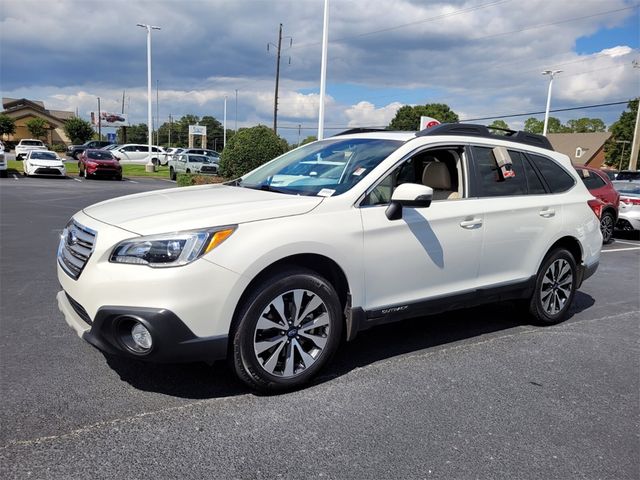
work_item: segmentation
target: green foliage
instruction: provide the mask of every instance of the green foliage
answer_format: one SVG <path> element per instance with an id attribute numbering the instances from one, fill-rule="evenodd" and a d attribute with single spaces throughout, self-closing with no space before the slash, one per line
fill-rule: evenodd
<path id="1" fill-rule="evenodd" d="M 627 106 L 627 110 L 623 112 L 618 120 L 612 124 L 609 130 L 612 134 L 610 138 L 605 145 L 605 164 L 618 168 L 625 169 L 629 168 L 631 151 L 631 143 L 633 140 L 633 136 L 638 109 L 639 100 L 638 98 L 629 102 Z M 640 161 L 640 153 L 636 159 L 636 166 Z"/>
<path id="2" fill-rule="evenodd" d="M 94 132 L 90 123 L 78 117 L 72 117 L 65 122 L 64 127 L 64 131 L 73 144 L 81 144 L 91 139 Z"/>
<path id="3" fill-rule="evenodd" d="M 313 135 L 309 136 L 308 136 L 303 140 L 302 141 L 300 145 L 304 145 L 312 142 L 317 141 L 317 137 Z"/>
<path id="4" fill-rule="evenodd" d="M 436 119 L 443 123 L 454 123 L 459 121 L 458 115 L 450 109 L 449 105 L 435 103 L 421 106 L 410 106 L 406 105 L 401 107 L 397 112 L 388 127 L 389 130 L 418 130 L 421 116 L 428 116 Z"/>
<path id="5" fill-rule="evenodd" d="M 136 124 L 126 127 L 126 141 L 124 137 L 124 132 L 122 128 L 118 129 L 117 135 L 117 139 L 118 143 L 130 143 L 147 144 L 148 135 L 148 131 L 147 124 L 143 123 L 139 124 Z"/>
<path id="6" fill-rule="evenodd" d="M 286 141 L 276 135 L 273 130 L 263 125 L 241 130 L 229 141 L 221 156 L 220 167 L 220 172 L 223 177 L 230 178 L 237 178 L 282 154 L 287 151 Z"/>
<path id="7" fill-rule="evenodd" d="M 0 114 L 0 136 L 11 135 L 15 133 L 16 128 L 14 119 L 5 114 Z"/>
<path id="8" fill-rule="evenodd" d="M 567 120 L 566 127 L 573 133 L 583 133 L 602 132 L 606 131 L 606 126 L 602 120 L 597 118 L 590 118 L 584 117 L 579 119 L 571 120 Z"/>
<path id="9" fill-rule="evenodd" d="M 45 137 L 47 132 L 51 127 L 49 123 L 45 119 L 39 118 L 32 118 L 26 122 L 26 126 L 33 138 L 37 139 L 41 139 Z"/>
<path id="10" fill-rule="evenodd" d="M 508 125 L 505 121 L 501 120 L 495 120 L 489 125 L 490 129 L 491 127 L 499 129 L 509 129 Z M 508 133 L 501 130 L 490 130 L 492 134 L 499 135 L 505 135 Z"/>

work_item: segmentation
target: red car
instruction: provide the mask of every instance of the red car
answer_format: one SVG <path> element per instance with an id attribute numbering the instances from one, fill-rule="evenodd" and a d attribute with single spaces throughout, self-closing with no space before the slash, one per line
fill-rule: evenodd
<path id="1" fill-rule="evenodd" d="M 87 178 L 101 176 L 113 178 L 117 180 L 122 180 L 122 168 L 117 158 L 109 150 L 93 149 L 86 149 L 79 158 L 78 166 L 79 170 L 79 176 Z"/>
<path id="2" fill-rule="evenodd" d="M 610 243 L 616 222 L 618 218 L 618 211 L 620 196 L 606 173 L 600 170 L 591 167 L 574 165 L 574 167 L 592 195 L 604 203 L 601 206 L 600 225 L 603 238 L 603 243 Z"/>

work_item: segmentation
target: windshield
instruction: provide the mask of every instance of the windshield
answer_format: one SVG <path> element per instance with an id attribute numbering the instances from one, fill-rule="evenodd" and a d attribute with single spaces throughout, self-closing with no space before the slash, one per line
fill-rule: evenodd
<path id="1" fill-rule="evenodd" d="M 191 163 L 208 163 L 207 157 L 206 157 L 202 155 L 189 155 L 188 158 L 188 162 Z"/>
<path id="2" fill-rule="evenodd" d="M 31 159 L 55 160 L 59 159 L 58 158 L 55 152 L 37 152 L 37 151 L 31 153 Z"/>
<path id="3" fill-rule="evenodd" d="M 45 145 L 40 141 L 34 140 L 23 140 L 19 143 L 22 145 L 35 146 L 41 146 Z"/>
<path id="4" fill-rule="evenodd" d="M 251 172 L 240 179 L 238 185 L 243 187 L 277 191 L 292 194 L 329 196 L 344 193 L 360 181 L 372 170 L 404 142 L 396 140 L 360 139 L 331 139 L 309 144 L 281 156 Z"/>
<path id="5" fill-rule="evenodd" d="M 88 158 L 92 159 L 105 160 L 113 160 L 115 159 L 112 154 L 111 152 L 107 151 L 97 150 L 93 150 L 95 151 L 89 151 L 87 154 Z"/>

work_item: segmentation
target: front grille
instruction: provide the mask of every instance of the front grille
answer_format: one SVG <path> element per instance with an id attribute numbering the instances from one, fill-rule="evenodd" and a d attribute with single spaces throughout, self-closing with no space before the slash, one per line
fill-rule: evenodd
<path id="1" fill-rule="evenodd" d="M 35 174 L 48 175 L 61 175 L 61 171 L 59 169 L 47 167 L 40 167 L 35 170 Z"/>
<path id="2" fill-rule="evenodd" d="M 92 321 L 90 317 L 84 308 L 76 301 L 65 292 L 65 294 L 70 304 L 74 310 L 82 320 L 91 325 Z"/>
<path id="3" fill-rule="evenodd" d="M 218 171 L 218 167 L 208 166 L 202 166 L 201 169 L 201 173 L 217 173 Z"/>
<path id="4" fill-rule="evenodd" d="M 80 224 L 72 219 L 67 225 L 63 231 L 59 244 L 57 257 L 59 264 L 66 273 L 73 279 L 77 279 L 80 275 L 91 255 L 93 251 L 97 235 L 97 232 Z"/>

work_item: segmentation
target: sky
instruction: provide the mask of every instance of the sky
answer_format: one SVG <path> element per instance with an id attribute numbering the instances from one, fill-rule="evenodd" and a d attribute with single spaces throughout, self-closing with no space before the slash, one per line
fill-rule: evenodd
<path id="1" fill-rule="evenodd" d="M 185 114 L 212 115 L 222 122 L 225 95 L 227 99 L 227 129 L 262 124 L 272 127 L 278 29 L 283 23 L 283 35 L 279 92 L 278 133 L 291 142 L 317 133 L 324 0 L 0 0 L 0 88 L 2 96 L 44 101 L 47 108 L 74 111 L 87 120 L 101 98 L 102 110 L 121 112 L 123 92 L 130 123 L 147 122 L 147 94 L 146 31 L 136 23 L 160 26 L 152 35 L 153 114 L 162 123 Z M 542 70 L 563 70 L 553 81 L 551 109 L 581 108 L 552 114 L 563 121 L 583 117 L 600 118 L 608 125 L 618 119 L 628 100 L 640 96 L 640 69 L 632 65 L 640 59 L 639 0 L 329 0 L 328 60 L 325 111 L 325 137 L 351 127 L 386 127 L 400 106 L 444 102 L 465 121 L 545 110 L 549 79 Z M 511 128 L 520 129 L 529 116 L 544 118 L 539 114 L 504 118 Z M 585 109 L 581 107 L 620 102 L 625 104 Z M 159 108 L 156 114 L 156 81 Z"/>

